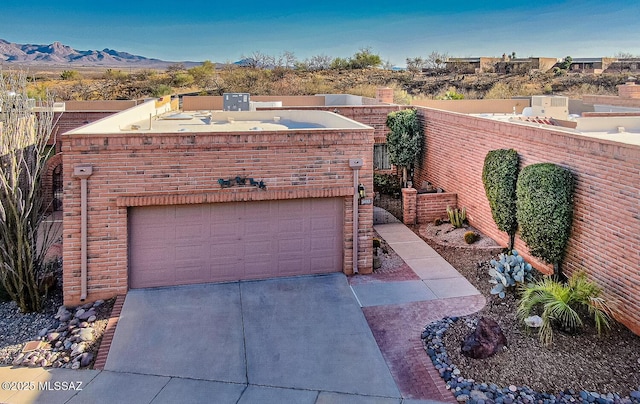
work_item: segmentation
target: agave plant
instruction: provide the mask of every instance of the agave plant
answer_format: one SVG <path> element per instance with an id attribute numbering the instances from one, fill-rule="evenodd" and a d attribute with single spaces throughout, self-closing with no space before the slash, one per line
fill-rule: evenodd
<path id="1" fill-rule="evenodd" d="M 497 260 L 493 259 L 490 262 L 491 267 L 489 271 L 490 278 L 489 282 L 496 285 L 491 290 L 491 294 L 496 294 L 501 298 L 505 297 L 507 288 L 516 286 L 516 284 L 520 284 L 533 281 L 532 266 L 523 259 L 516 250 L 512 250 L 510 254 L 500 253 Z"/>
<path id="2" fill-rule="evenodd" d="M 589 280 L 584 272 L 577 272 L 569 278 L 568 283 L 561 283 L 547 276 L 535 284 L 523 288 L 522 295 L 517 312 L 520 319 L 526 318 L 535 310 L 541 310 L 542 325 L 539 331 L 539 340 L 545 345 L 551 344 L 553 337 L 553 325 L 563 329 L 575 331 L 580 331 L 583 327 L 582 313 L 588 313 L 593 319 L 599 336 L 605 328 L 609 328 L 610 314 L 610 308 L 601 296 L 601 289 L 595 284 Z"/>

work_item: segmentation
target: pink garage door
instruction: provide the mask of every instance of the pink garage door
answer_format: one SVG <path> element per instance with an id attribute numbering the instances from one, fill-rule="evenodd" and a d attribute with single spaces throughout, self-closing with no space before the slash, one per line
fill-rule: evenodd
<path id="1" fill-rule="evenodd" d="M 141 207 L 129 208 L 129 287 L 136 288 L 266 278 L 342 271 L 343 243 L 343 199 L 338 198 L 291 200 Z"/>

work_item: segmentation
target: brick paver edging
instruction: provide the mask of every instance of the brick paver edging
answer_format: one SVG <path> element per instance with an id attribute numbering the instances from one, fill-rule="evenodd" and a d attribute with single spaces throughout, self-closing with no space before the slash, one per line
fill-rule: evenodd
<path id="1" fill-rule="evenodd" d="M 122 309 L 126 295 L 118 295 L 115 301 L 99 347 L 93 368 L 96 370 L 103 370 L 106 362 L 109 351 L 114 335 L 115 331 Z"/>

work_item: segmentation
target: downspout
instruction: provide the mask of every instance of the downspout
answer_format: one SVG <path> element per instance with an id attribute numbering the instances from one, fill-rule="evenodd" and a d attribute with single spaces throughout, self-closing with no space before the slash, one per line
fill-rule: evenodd
<path id="1" fill-rule="evenodd" d="M 81 293 L 80 300 L 85 301 L 87 297 L 87 218 L 87 191 L 88 187 L 87 180 L 92 174 L 92 166 L 88 165 L 74 166 L 74 177 L 80 178 L 81 182 Z"/>
<path id="2" fill-rule="evenodd" d="M 353 178 L 354 178 L 353 209 L 353 259 L 353 273 L 358 275 L 358 246 L 359 208 L 358 210 L 359 202 L 359 194 L 358 190 L 359 180 L 359 170 L 363 165 L 363 159 L 349 159 L 349 166 L 353 169 L 354 173 Z"/>

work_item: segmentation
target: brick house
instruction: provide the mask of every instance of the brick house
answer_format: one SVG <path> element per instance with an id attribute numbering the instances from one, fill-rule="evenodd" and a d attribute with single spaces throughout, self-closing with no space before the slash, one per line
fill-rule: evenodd
<path id="1" fill-rule="evenodd" d="M 63 134 L 62 147 L 64 174 L 64 230 L 63 234 L 64 284 L 64 302 L 68 305 L 125 293 L 130 288 L 149 287 L 330 272 L 367 273 L 372 271 L 372 204 L 362 204 L 354 194 L 354 182 L 372 192 L 374 128 L 328 111 L 190 112 L 176 113 L 176 103 L 151 101 Z M 357 232 L 357 261 L 354 267 L 354 227 Z M 354 226 L 355 208 L 359 212 Z"/>
<path id="2" fill-rule="evenodd" d="M 317 238 L 304 238 L 304 245 L 289 244 L 288 251 L 308 251 L 321 246 L 323 260 L 332 262 L 322 270 L 353 273 L 353 214 L 354 172 L 348 161 L 362 158 L 358 181 L 371 193 L 374 161 L 384 149 L 387 113 L 407 107 L 390 104 L 393 94 L 386 88 L 387 103 L 335 104 L 305 98 L 302 107 L 292 99 L 282 108 L 263 108 L 269 115 L 264 121 L 274 123 L 274 118 L 288 119 L 283 109 L 296 109 L 294 121 L 315 123 L 317 127 L 269 129 L 256 122 L 240 131 L 223 130 L 223 123 L 206 124 L 209 112 L 221 101 L 215 97 L 185 97 L 183 107 L 193 104 L 189 119 L 164 120 L 154 117 L 167 105 L 143 104 L 63 135 L 64 192 L 64 271 L 65 305 L 125 293 L 129 288 L 205 281 L 238 279 L 238 271 L 248 278 L 289 275 L 283 254 L 272 254 L 280 240 L 265 235 L 247 243 L 233 241 L 251 239 L 240 219 L 252 223 L 250 228 L 268 232 L 287 222 L 304 229 L 303 233 L 318 233 Z M 518 120 L 515 116 L 531 105 L 530 99 L 486 101 L 478 100 L 436 101 L 417 107 L 425 132 L 425 154 L 415 174 L 415 185 L 427 181 L 448 191 L 442 194 L 417 194 L 414 189 L 403 192 L 406 223 L 419 223 L 446 216 L 446 205 L 466 207 L 469 223 L 504 246 L 509 238 L 495 227 L 481 181 L 482 163 L 488 150 L 513 147 L 520 153 L 522 166 L 539 162 L 552 162 L 570 168 L 576 179 L 573 227 L 564 264 L 566 273 L 584 269 L 602 288 L 616 310 L 616 318 L 635 332 L 640 334 L 640 193 L 640 124 L 635 113 L 584 113 L 576 128 L 571 128 Z M 357 269 L 362 273 L 371 272 L 372 205 L 358 205 Z M 216 243 L 226 243 L 230 252 L 217 266 L 206 268 L 207 277 L 191 269 L 199 265 L 196 256 L 211 257 L 216 251 L 193 242 L 194 238 L 212 240 L 212 227 L 229 230 Z M 620 98 L 584 98 L 591 103 L 639 107 L 634 83 L 620 86 Z M 82 180 L 85 176 L 87 217 L 86 246 L 83 254 Z M 265 182 L 266 190 L 246 184 L 231 185 L 236 176 Z M 266 256 L 282 272 L 268 273 L 258 265 Z M 192 247 L 167 256 L 166 246 L 178 247 L 182 241 Z M 321 270 L 298 261 L 297 265 L 308 273 Z M 516 248 L 527 257 L 527 246 L 517 238 Z M 165 261 L 184 269 L 179 273 L 164 266 Z M 92 174 L 82 173 L 73 171 L 90 167 Z M 540 269 L 550 268 L 528 257 Z M 241 260 L 242 270 L 230 265 Z M 217 180 L 231 181 L 223 188 Z M 147 262 L 150 268 L 140 267 L 139 262 Z M 319 230 L 317 224 L 333 224 Z M 154 265 L 164 269 L 154 274 Z"/>

